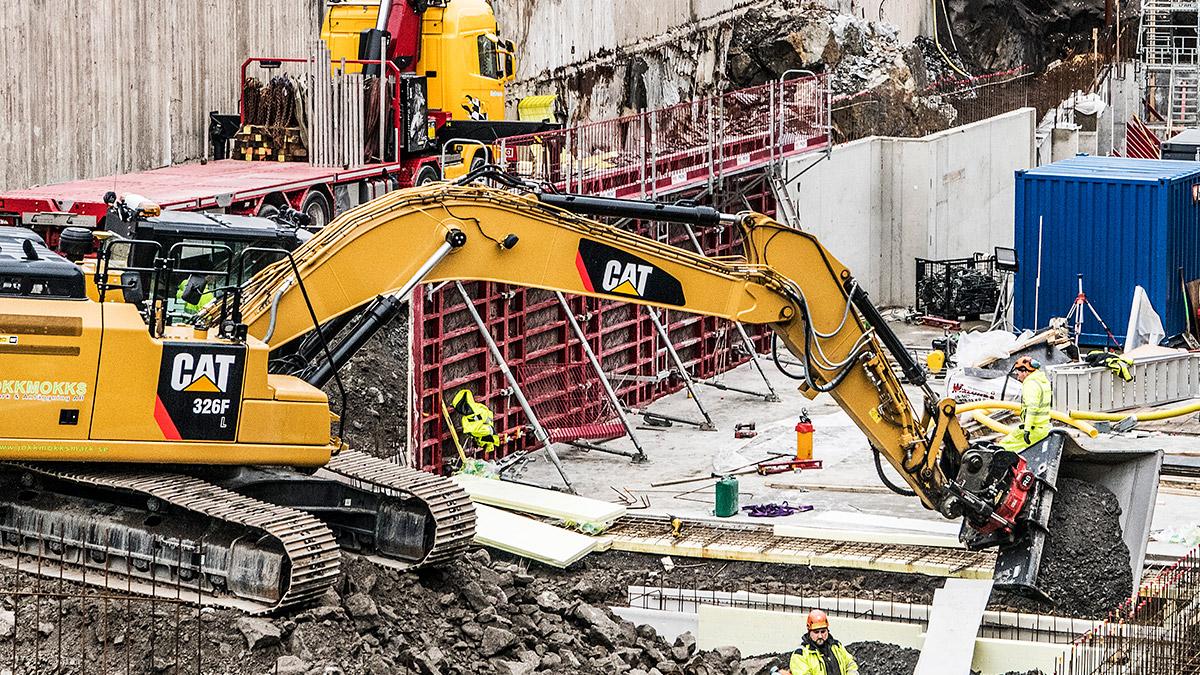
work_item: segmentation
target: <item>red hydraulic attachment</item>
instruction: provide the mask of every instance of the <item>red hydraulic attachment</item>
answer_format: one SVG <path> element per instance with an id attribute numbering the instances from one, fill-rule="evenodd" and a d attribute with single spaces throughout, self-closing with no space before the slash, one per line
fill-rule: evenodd
<path id="1" fill-rule="evenodd" d="M 979 534 L 987 534 L 1003 527 L 1007 529 L 1015 522 L 1025 505 L 1033 486 L 1037 478 L 1029 468 L 1025 459 L 1021 456 L 1013 470 L 1014 475 L 1004 499 L 994 510 L 994 517 L 989 519 L 986 524 L 978 528 Z"/>

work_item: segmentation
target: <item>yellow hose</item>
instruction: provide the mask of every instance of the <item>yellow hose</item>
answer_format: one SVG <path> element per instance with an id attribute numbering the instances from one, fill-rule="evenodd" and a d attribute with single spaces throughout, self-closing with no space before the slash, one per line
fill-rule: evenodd
<path id="1" fill-rule="evenodd" d="M 1012 432 L 1013 428 L 1002 423 L 988 416 L 984 410 L 975 410 L 971 412 L 972 418 L 977 422 L 993 431 L 1006 435 Z"/>
<path id="2" fill-rule="evenodd" d="M 1021 407 L 1019 404 L 1006 401 L 986 400 L 988 401 L 979 401 L 962 404 L 957 406 L 957 413 L 963 413 L 990 410 L 1001 409 L 1019 412 Z M 1099 433 L 1093 426 L 1080 419 L 1076 419 L 1061 412 L 1051 410 L 1050 415 L 1053 420 L 1075 428 L 1093 438 L 1097 437 Z"/>
<path id="3" fill-rule="evenodd" d="M 1171 409 L 1142 413 L 1134 415 L 1138 422 L 1161 420 L 1189 414 L 1200 411 L 1200 402 Z M 1104 421 L 1117 422 L 1129 417 L 1129 413 L 1106 413 L 1072 410 L 1068 412 L 1071 418 L 1081 420 Z"/>

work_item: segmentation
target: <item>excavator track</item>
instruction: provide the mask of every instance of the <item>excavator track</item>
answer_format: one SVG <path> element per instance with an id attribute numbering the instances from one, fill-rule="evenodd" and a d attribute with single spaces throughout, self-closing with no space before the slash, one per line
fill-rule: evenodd
<path id="1" fill-rule="evenodd" d="M 0 464 L 0 472 L 13 489 L 0 518 L 0 549 L 25 570 L 143 594 L 185 597 L 194 593 L 209 601 L 259 614 L 297 605 L 320 596 L 339 579 L 341 555 L 332 531 L 319 519 L 296 510 L 243 496 L 189 475 L 148 471 L 103 471 L 70 465 Z M 96 494 L 107 497 L 107 504 L 94 501 Z"/>
<path id="2" fill-rule="evenodd" d="M 461 555 L 474 538 L 476 521 L 476 515 L 473 503 L 465 491 L 451 480 L 437 475 L 402 466 L 356 451 L 344 451 L 333 457 L 322 470 L 334 474 L 336 478 L 354 487 L 387 496 L 417 498 L 427 506 L 433 522 L 432 535 L 423 558 L 412 561 L 403 561 L 378 555 L 369 556 L 374 562 L 394 568 L 407 569 L 446 562 Z"/>

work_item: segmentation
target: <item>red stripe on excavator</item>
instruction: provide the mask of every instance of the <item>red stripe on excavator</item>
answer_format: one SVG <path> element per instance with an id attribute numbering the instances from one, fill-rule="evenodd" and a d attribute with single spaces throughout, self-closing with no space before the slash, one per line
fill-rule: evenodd
<path id="1" fill-rule="evenodd" d="M 181 440 L 181 437 L 174 423 L 162 402 L 160 398 L 156 396 L 154 411 L 154 418 L 166 440 Z"/>
<path id="2" fill-rule="evenodd" d="M 584 288 L 589 292 L 595 292 L 580 252 L 577 250 L 576 262 L 576 266 L 582 281 Z"/>

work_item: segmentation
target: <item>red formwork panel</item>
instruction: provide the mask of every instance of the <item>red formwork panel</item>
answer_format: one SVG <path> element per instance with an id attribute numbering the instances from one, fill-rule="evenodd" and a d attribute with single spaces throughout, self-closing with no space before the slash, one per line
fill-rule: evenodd
<path id="1" fill-rule="evenodd" d="M 487 348 L 453 283 L 439 288 L 419 286 L 410 305 L 414 405 L 410 405 L 411 464 L 426 471 L 444 472 L 445 462 L 457 454 L 447 430 L 439 399 L 447 401 L 464 387 L 495 413 L 497 430 L 511 431 L 529 424 L 500 369 Z M 683 386 L 678 377 L 658 378 L 671 367 L 666 350 L 644 307 L 614 301 L 568 296 L 567 301 L 625 406 L 643 406 Z M 478 281 L 464 284 L 488 330 L 511 367 L 519 372 L 522 363 L 576 363 L 586 359 L 552 292 Z M 748 360 L 733 325 L 723 320 L 673 311 L 662 313 L 673 343 L 694 376 L 706 379 Z M 744 210 L 747 204 L 755 210 L 773 215 L 775 207 L 762 175 L 727 180 L 721 199 L 697 199 L 727 211 Z M 734 226 L 695 231 L 707 255 L 741 255 L 741 238 Z M 679 226 L 634 224 L 635 230 L 692 251 L 686 232 Z M 531 396 L 531 406 L 546 427 L 555 428 L 558 421 L 543 397 Z M 535 446 L 533 436 L 529 435 L 501 446 L 496 456 Z M 767 346 L 766 328 L 747 326 L 761 353 Z M 597 407 L 604 406 L 604 394 L 597 381 L 580 383 L 593 392 Z"/>

